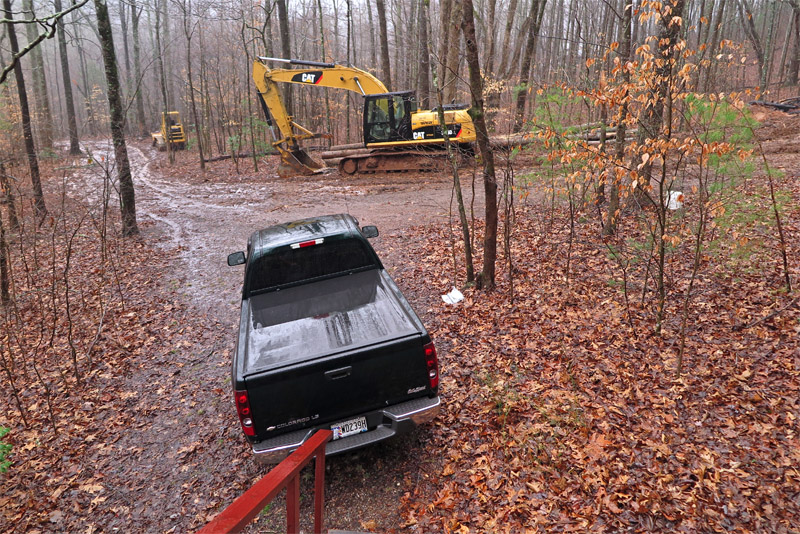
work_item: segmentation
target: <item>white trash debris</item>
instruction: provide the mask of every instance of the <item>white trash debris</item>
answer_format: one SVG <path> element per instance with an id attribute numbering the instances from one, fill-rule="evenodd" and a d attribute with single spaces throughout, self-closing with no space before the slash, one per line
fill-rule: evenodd
<path id="1" fill-rule="evenodd" d="M 453 287 L 452 291 L 442 296 L 443 301 L 447 304 L 455 304 L 463 300 L 464 296 L 459 290 Z"/>
<path id="2" fill-rule="evenodd" d="M 669 191 L 668 209 L 673 210 L 677 210 L 682 208 L 684 203 L 684 194 L 680 191 Z"/>

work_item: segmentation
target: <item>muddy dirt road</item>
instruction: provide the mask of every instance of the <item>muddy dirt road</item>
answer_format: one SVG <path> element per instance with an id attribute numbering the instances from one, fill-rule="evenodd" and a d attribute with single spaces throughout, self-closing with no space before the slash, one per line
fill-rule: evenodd
<path id="1" fill-rule="evenodd" d="M 349 212 L 363 224 L 377 224 L 382 235 L 372 241 L 383 261 L 425 322 L 441 303 L 438 293 L 423 290 L 425 282 L 415 281 L 414 290 L 403 275 L 412 271 L 405 249 L 413 226 L 449 221 L 452 183 L 447 175 L 392 174 L 342 178 L 335 172 L 319 176 L 280 179 L 274 171 L 275 161 L 263 160 L 258 173 L 253 172 L 251 161 L 239 161 L 239 174 L 233 161 L 213 163 L 205 173 L 200 172 L 194 154 L 178 153 L 175 165 L 168 164 L 166 155 L 143 144 L 129 147 L 136 194 L 138 218 L 144 241 L 169 257 L 169 272 L 160 273 L 162 287 L 187 302 L 189 312 L 175 332 L 173 346 L 165 347 L 127 381 L 126 389 L 138 392 L 132 398 L 135 421 L 114 445 L 119 462 L 112 463 L 102 474 L 111 490 L 106 503 L 109 514 L 96 520 L 105 529 L 134 527 L 139 531 L 193 530 L 228 504 L 268 470 L 252 461 L 230 401 L 229 360 L 238 320 L 242 269 L 226 266 L 226 254 L 245 248 L 249 233 L 264 226 L 315 215 Z M 326 482 L 326 526 L 341 529 L 391 531 L 403 525 L 398 509 L 403 494 L 414 489 L 419 464 L 428 460 L 425 428 L 409 435 L 364 450 L 328 459 Z M 103 174 L 97 165 L 75 172 L 67 184 L 69 194 L 98 205 Z M 283 506 L 280 500 L 252 527 L 267 532 L 284 531 Z M 189 392 L 188 409 L 174 410 L 163 398 L 164 391 Z M 95 162 L 113 162 L 113 151 L 108 143 L 96 143 L 90 147 Z M 310 498 L 312 479 L 304 478 L 304 491 Z M 470 197 L 471 177 L 467 176 L 465 191 Z M 181 368 L 180 374 L 166 372 L 175 365 Z M 475 210 L 482 209 L 482 201 L 476 197 Z"/>
<path id="2" fill-rule="evenodd" d="M 185 294 L 198 308 L 220 310 L 238 306 L 241 270 L 228 268 L 225 262 L 227 253 L 243 249 L 250 232 L 269 225 L 315 215 L 347 212 L 355 216 L 361 224 L 376 224 L 382 235 L 373 242 L 390 270 L 404 261 L 403 255 L 392 252 L 402 250 L 403 231 L 410 227 L 440 221 L 444 224 L 450 216 L 452 187 L 448 175 L 431 176 L 398 173 L 345 178 L 337 172 L 312 177 L 278 178 L 274 168 L 276 157 L 263 160 L 258 174 L 253 173 L 251 160 L 239 162 L 243 174 L 225 174 L 234 172 L 232 162 L 213 163 L 207 177 L 196 173 L 197 164 L 189 154 L 181 153 L 175 169 L 166 162 L 166 155 L 148 147 L 132 147 L 130 155 L 136 182 L 139 219 L 156 221 L 155 231 L 165 233 L 170 246 L 179 247 L 180 271 L 186 282 Z M 224 312 L 219 319 L 237 317 Z M 182 171 L 188 167 L 195 172 L 191 175 Z"/>

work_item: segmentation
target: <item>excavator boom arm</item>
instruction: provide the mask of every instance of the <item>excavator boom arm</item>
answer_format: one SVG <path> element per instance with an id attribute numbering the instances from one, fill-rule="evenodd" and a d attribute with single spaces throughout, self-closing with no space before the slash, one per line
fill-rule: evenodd
<path id="1" fill-rule="evenodd" d="M 389 92 L 384 84 L 370 73 L 357 68 L 331 64 L 311 62 L 302 62 L 295 60 L 286 61 L 306 66 L 310 64 L 312 67 L 293 69 L 270 69 L 265 65 L 264 60 L 273 58 L 260 58 L 253 63 L 253 78 L 259 90 L 263 92 L 261 85 L 265 86 L 271 81 L 277 83 L 291 83 L 303 85 L 311 85 L 349 90 L 362 95 L 380 94 Z"/>
<path id="2" fill-rule="evenodd" d="M 280 139 L 276 139 L 273 144 L 280 153 L 282 161 L 287 165 L 302 172 L 314 172 L 324 167 L 312 159 L 300 146 L 299 140 L 322 137 L 329 137 L 329 134 L 314 134 L 294 122 L 286 109 L 277 86 L 278 83 L 290 83 L 342 89 L 353 91 L 362 95 L 387 93 L 387 89 L 382 82 L 367 72 L 356 68 L 326 63 L 270 58 L 259 58 L 254 61 L 252 75 L 266 112 L 268 123 L 272 117 L 280 133 Z M 303 66 L 297 69 L 268 69 L 266 61 L 275 61 Z M 295 129 L 300 130 L 300 134 L 295 134 Z"/>

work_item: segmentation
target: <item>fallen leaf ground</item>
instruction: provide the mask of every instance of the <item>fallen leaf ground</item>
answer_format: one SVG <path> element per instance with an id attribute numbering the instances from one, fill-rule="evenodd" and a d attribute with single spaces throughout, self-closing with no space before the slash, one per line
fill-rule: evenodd
<path id="1" fill-rule="evenodd" d="M 518 202 L 511 254 L 513 289 L 505 256 L 501 254 L 498 289 L 489 295 L 467 287 L 463 303 L 447 307 L 438 297 L 463 281 L 459 256 L 454 269 L 450 246 L 455 231 L 439 216 L 412 218 L 412 192 L 393 208 L 368 197 L 398 223 L 378 241 L 379 253 L 435 338 L 441 359 L 443 412 L 435 423 L 399 440 L 329 460 L 326 481 L 328 526 L 383 532 L 574 531 L 795 532 L 800 521 L 800 441 L 798 434 L 800 371 L 800 305 L 780 290 L 782 277 L 773 239 L 765 235 L 746 262 L 726 247 L 709 254 L 691 302 L 684 374 L 675 376 L 681 298 L 691 257 L 684 248 L 669 257 L 670 305 L 663 335 L 653 335 L 652 299 L 635 268 L 628 274 L 629 306 L 622 295 L 623 274 L 589 220 L 579 225 L 567 271 L 568 226 L 565 212 L 531 200 Z M 101 257 L 88 224 L 76 240 L 73 285 L 83 292 L 75 308 L 81 385 L 72 376 L 64 319 L 60 317 L 52 345 L 33 327 L 47 283 L 18 303 L 26 340 L 3 341 L 6 359 L 14 347 L 28 347 L 28 353 L 13 353 L 26 371 L 17 387 L 28 418 L 27 429 L 5 381 L 2 400 L 14 464 L 2 479 L 0 529 L 17 532 L 185 532 L 200 527 L 267 470 L 250 459 L 231 405 L 228 370 L 236 307 L 203 308 L 187 297 L 192 274 L 181 270 L 182 256 L 153 217 L 144 221 L 141 240 L 108 239 L 111 262 Z M 798 280 L 800 197 L 796 171 L 800 155 L 792 148 L 798 119 L 769 113 L 764 130 L 770 161 L 788 171 L 780 186 L 792 196 L 785 211 L 793 279 Z M 55 434 L 33 366 L 47 370 L 58 428 Z M 251 530 L 282 532 L 281 504 L 277 501 Z M 353 185 L 370 194 L 392 180 L 392 175 Z M 249 185 L 229 166 L 212 180 Z M 41 275 L 65 267 L 42 250 Z M 13 253 L 15 272 L 37 273 Z M 187 188 L 209 177 L 182 174 Z M 67 217 L 73 228 L 81 222 L 77 204 Z M 58 171 L 51 169 L 50 191 L 57 189 Z M 304 509 L 309 509 L 311 495 L 304 490 Z M 325 187 L 335 187 L 337 178 L 328 176 Z M 104 304 L 104 328 L 96 336 Z M 92 366 L 83 355 L 91 345 Z"/>

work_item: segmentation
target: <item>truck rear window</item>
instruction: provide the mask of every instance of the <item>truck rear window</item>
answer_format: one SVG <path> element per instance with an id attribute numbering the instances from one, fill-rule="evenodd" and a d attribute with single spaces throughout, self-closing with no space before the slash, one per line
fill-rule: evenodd
<path id="1" fill-rule="evenodd" d="M 317 278 L 324 278 L 347 273 L 366 270 L 377 267 L 374 256 L 360 240 L 353 239 L 326 240 L 322 243 L 302 248 L 281 247 L 257 259 L 255 263 L 248 268 L 249 282 L 249 293 L 254 294 L 266 290 Z"/>

